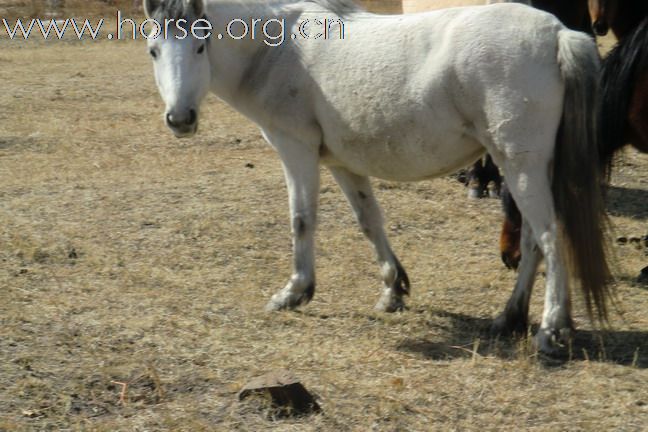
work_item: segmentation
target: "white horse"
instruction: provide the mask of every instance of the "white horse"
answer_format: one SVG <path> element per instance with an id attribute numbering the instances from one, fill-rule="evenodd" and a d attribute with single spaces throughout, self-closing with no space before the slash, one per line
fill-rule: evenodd
<path id="1" fill-rule="evenodd" d="M 528 299 L 539 263 L 543 255 L 547 266 L 545 306 L 537 341 L 541 350 L 551 352 L 569 336 L 572 325 L 568 284 L 569 268 L 580 281 L 588 305 L 593 302 L 601 317 L 605 317 L 608 269 L 602 241 L 602 206 L 597 152 L 593 140 L 595 130 L 594 99 L 599 68 L 598 50 L 590 37 L 566 29 L 555 17 L 525 6 L 510 4 L 449 9 L 422 14 L 379 16 L 364 12 L 348 0 L 294 0 L 264 1 L 222 0 L 145 0 L 145 12 L 156 21 L 207 18 L 214 28 L 213 35 L 181 38 L 183 32 L 171 26 L 167 37 L 148 38 L 158 88 L 166 105 L 165 122 L 177 137 L 191 136 L 197 131 L 200 103 L 210 90 L 257 124 L 281 158 L 288 189 L 293 237 L 294 271 L 288 283 L 268 302 L 268 310 L 292 309 L 312 299 L 315 287 L 313 243 L 319 192 L 319 163 L 328 167 L 352 206 L 360 226 L 375 248 L 384 283 L 376 309 L 392 312 L 404 308 L 403 296 L 409 293 L 409 279 L 386 238 L 380 209 L 372 192 L 369 176 L 398 181 L 416 181 L 444 175 L 468 165 L 487 151 L 504 171 L 524 219 L 522 263 L 513 295 L 493 326 L 497 332 L 512 331 L 527 325 Z M 334 37 L 312 37 L 319 23 L 344 23 L 344 39 L 333 29 Z M 270 29 L 266 35 L 286 30 L 285 42 L 273 47 L 259 36 L 262 28 Z M 229 25 L 238 36 L 256 19 L 257 37 L 221 37 Z"/>

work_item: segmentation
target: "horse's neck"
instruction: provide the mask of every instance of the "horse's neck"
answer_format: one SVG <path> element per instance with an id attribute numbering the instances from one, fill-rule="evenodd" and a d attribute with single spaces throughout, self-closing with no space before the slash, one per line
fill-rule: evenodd
<path id="1" fill-rule="evenodd" d="M 215 35 L 222 34 L 224 37 L 212 40 L 209 49 L 210 60 L 212 68 L 212 91 L 220 98 L 248 117 L 254 117 L 252 111 L 257 105 L 259 78 L 268 67 L 269 60 L 266 54 L 270 52 L 276 55 L 285 50 L 290 50 L 292 45 L 289 40 L 290 32 L 288 25 L 283 29 L 286 39 L 280 46 L 270 47 L 266 44 L 262 30 L 263 23 L 270 18 L 282 19 L 286 17 L 282 10 L 290 8 L 292 4 L 300 3 L 296 0 L 279 1 L 255 0 L 212 0 L 207 3 L 206 16 L 212 23 Z M 226 34 L 229 22 L 240 23 L 234 25 L 232 32 L 238 32 L 244 24 L 248 26 L 248 31 L 252 32 L 253 20 L 262 20 L 257 25 L 255 39 L 250 36 L 235 40 Z"/>

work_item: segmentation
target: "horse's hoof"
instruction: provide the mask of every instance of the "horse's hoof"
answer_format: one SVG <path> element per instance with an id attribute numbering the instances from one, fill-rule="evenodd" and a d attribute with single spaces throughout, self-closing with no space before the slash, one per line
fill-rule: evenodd
<path id="1" fill-rule="evenodd" d="M 571 328 L 554 329 L 550 328 L 540 328 L 534 339 L 537 350 L 541 353 L 553 357 L 564 357 L 572 340 L 572 334 L 573 332 Z"/>
<path id="2" fill-rule="evenodd" d="M 284 289 L 274 295 L 266 305 L 265 310 L 268 312 L 272 312 L 284 310 L 293 310 L 300 306 L 308 303 L 311 301 L 314 294 L 314 286 L 310 285 L 307 289 L 300 293 L 295 293 L 288 289 Z"/>
<path id="3" fill-rule="evenodd" d="M 517 270 L 519 263 L 521 259 L 521 254 L 517 253 L 517 254 L 506 251 L 501 253 L 501 259 L 507 269 L 513 270 Z"/>
<path id="4" fill-rule="evenodd" d="M 280 298 L 276 298 L 275 299 L 276 295 L 271 298 L 271 300 L 265 305 L 265 310 L 268 312 L 273 312 L 285 310 L 293 310 L 297 308 L 305 302 L 300 299 L 296 299 L 294 300 L 290 298 L 284 299 Z"/>
<path id="5" fill-rule="evenodd" d="M 266 304 L 265 309 L 266 312 L 274 312 L 289 309 L 289 305 L 287 303 L 277 300 L 276 301 L 273 296 L 270 301 Z"/>
<path id="6" fill-rule="evenodd" d="M 500 336 L 522 335 L 526 334 L 528 326 L 527 322 L 521 319 L 513 320 L 507 317 L 507 314 L 504 312 L 494 319 L 490 329 L 490 332 L 493 337 Z"/>
<path id="7" fill-rule="evenodd" d="M 405 309 L 405 304 L 402 297 L 389 294 L 384 294 L 375 306 L 374 309 L 377 311 L 391 313 L 402 311 Z"/>

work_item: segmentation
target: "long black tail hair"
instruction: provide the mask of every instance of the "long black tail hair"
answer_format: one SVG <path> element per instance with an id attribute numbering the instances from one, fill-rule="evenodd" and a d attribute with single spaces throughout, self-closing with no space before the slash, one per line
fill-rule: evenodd
<path id="1" fill-rule="evenodd" d="M 603 321 L 607 320 L 607 300 L 612 297 L 609 284 L 611 278 L 604 243 L 604 233 L 606 225 L 605 207 L 603 199 L 600 160 L 595 144 L 597 136 L 597 87 L 600 70 L 598 54 L 594 42 L 585 34 L 569 30 L 562 30 L 558 35 L 558 58 L 565 86 L 563 117 L 559 130 L 554 153 L 553 176 L 553 194 L 556 211 L 566 241 L 567 263 L 578 280 L 591 318 L 596 308 L 597 317 Z"/>

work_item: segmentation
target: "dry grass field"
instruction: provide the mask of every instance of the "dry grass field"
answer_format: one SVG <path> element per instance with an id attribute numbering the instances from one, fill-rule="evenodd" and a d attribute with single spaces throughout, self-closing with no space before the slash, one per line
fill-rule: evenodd
<path id="1" fill-rule="evenodd" d="M 580 302 L 574 304 L 578 331 L 568 361 L 550 361 L 537 355 L 526 340 L 492 339 L 487 332 L 491 320 L 502 308 L 516 277 L 501 264 L 496 247 L 501 210 L 496 200 L 467 201 L 465 188 L 451 177 L 411 185 L 374 181 L 394 247 L 412 279 L 413 291 L 407 311 L 391 315 L 373 312 L 381 281 L 371 252 L 331 176 L 323 170 L 317 250 L 318 289 L 312 303 L 296 312 L 265 313 L 262 306 L 286 281 L 290 271 L 290 241 L 286 193 L 279 161 L 252 124 L 211 96 L 205 101 L 200 133 L 191 140 L 175 140 L 162 123 L 162 108 L 143 43 L 128 41 L 15 42 L 0 37 L 0 395 L 0 431 L 233 431 L 427 431 L 431 430 L 640 431 L 648 426 L 648 287 L 635 282 L 638 271 L 648 263 L 645 246 L 610 242 L 615 254 L 619 306 L 604 332 L 590 326 Z M 619 157 L 609 196 L 615 237 L 641 237 L 648 232 L 648 158 L 629 150 Z M 298 418 L 275 418 L 261 399 L 240 403 L 236 393 L 251 378 L 276 369 L 291 369 L 318 398 L 323 413 Z M 539 323 L 544 281 L 540 273 L 532 302 L 532 323 Z"/>

